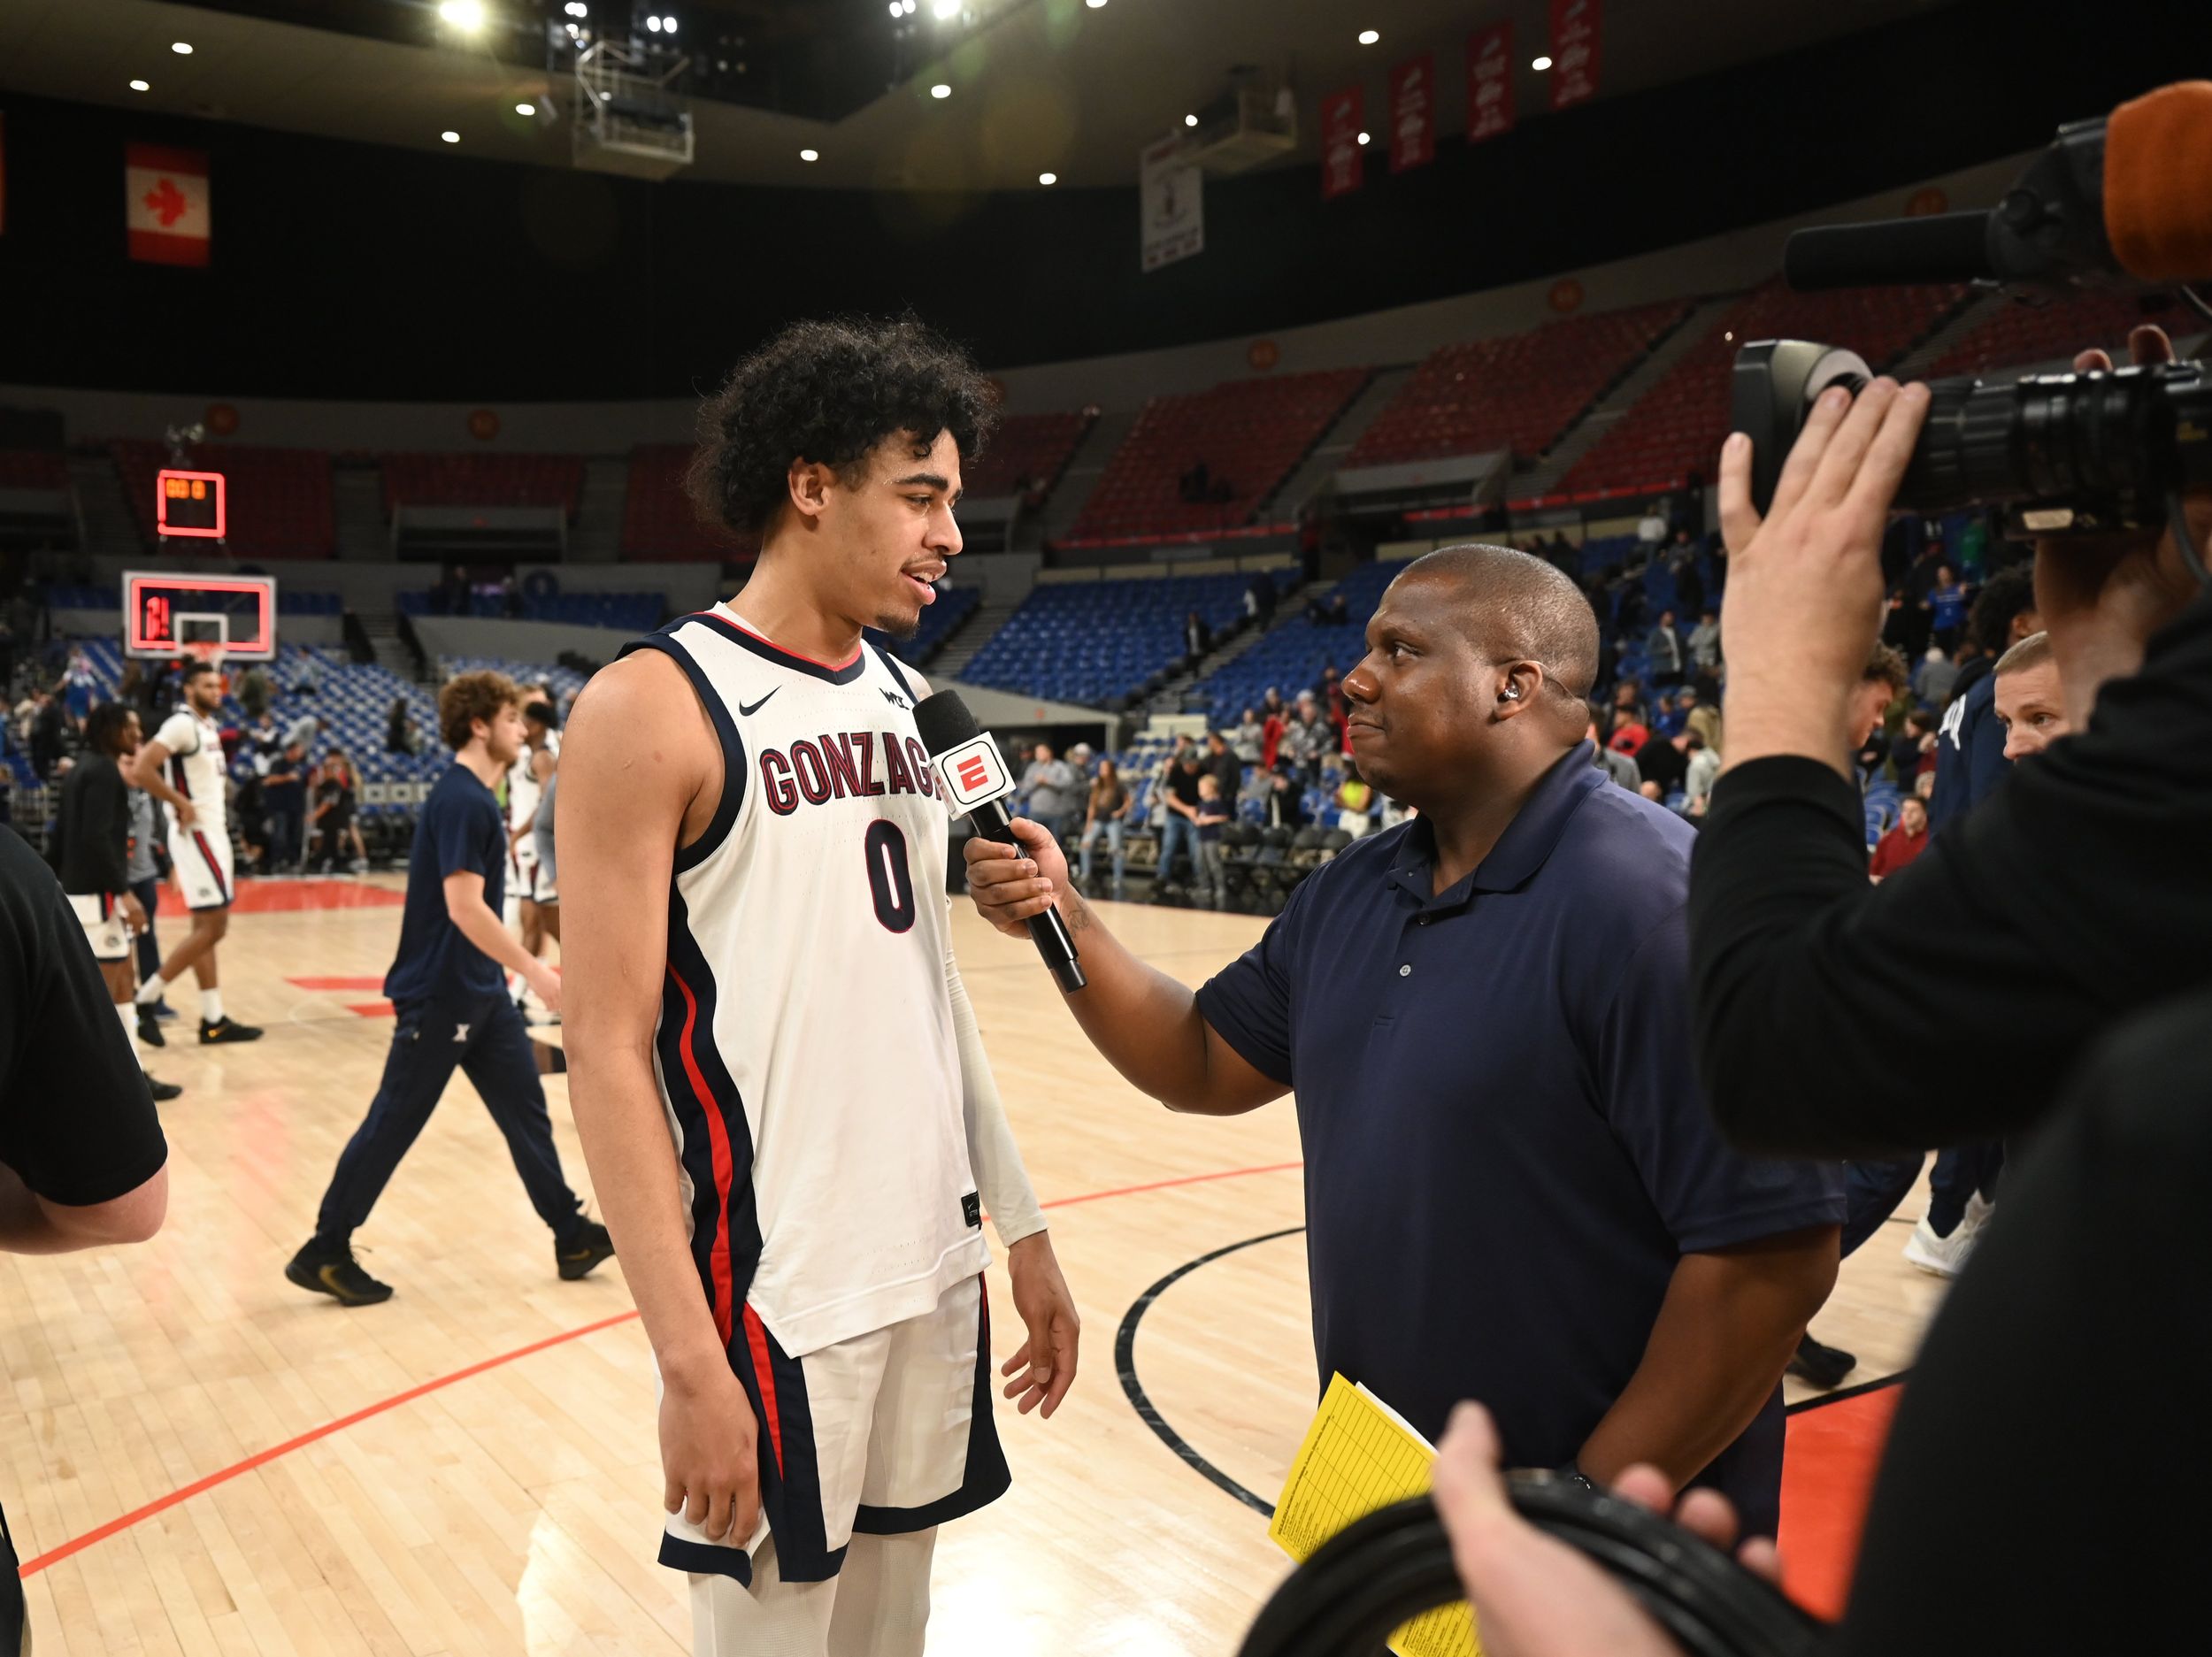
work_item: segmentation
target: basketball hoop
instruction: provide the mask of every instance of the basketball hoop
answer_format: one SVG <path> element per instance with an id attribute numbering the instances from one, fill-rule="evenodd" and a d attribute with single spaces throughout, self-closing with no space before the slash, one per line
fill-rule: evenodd
<path id="1" fill-rule="evenodd" d="M 227 674 L 223 673 L 227 641 L 222 636 L 179 641 L 179 651 L 188 661 L 208 664 L 222 675 L 226 694 L 230 688 Z"/>

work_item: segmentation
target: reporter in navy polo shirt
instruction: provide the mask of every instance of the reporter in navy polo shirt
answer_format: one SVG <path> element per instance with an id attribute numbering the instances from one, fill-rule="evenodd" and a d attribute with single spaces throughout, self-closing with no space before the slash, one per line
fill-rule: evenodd
<path id="1" fill-rule="evenodd" d="M 1129 954 L 1071 886 L 1063 854 L 1035 825 L 1017 820 L 1020 848 L 972 838 L 964 855 L 979 909 L 1004 932 L 1056 904 L 1078 942 L 1090 984 L 1067 1003 L 1094 1043 L 1133 1085 L 1180 1112 L 1240 1114 L 1294 1090 L 1304 1149 L 1313 1324 L 1319 1370 L 1364 1383 L 1433 1439 L 1460 1399 L 1488 1406 L 1509 1464 L 1567 1469 L 1602 1484 L 1637 1461 L 1731 1496 L 1753 1532 L 1776 1528 L 1783 1443 L 1781 1375 L 1801 1334 L 1833 1285 L 1845 1199 L 1832 1167 L 1770 1162 L 1730 1150 L 1714 1129 L 1694 1072 L 1684 915 L 1693 828 L 1661 806 L 1609 785 L 1584 737 L 1599 641 L 1587 602 L 1551 564 L 1509 549 L 1468 545 L 1421 557 L 1393 583 L 1368 628 L 1368 655 L 1342 683 L 1361 774 L 1419 815 L 1402 827 L 1359 841 L 1302 882 L 1258 946 L 1194 993 Z"/>

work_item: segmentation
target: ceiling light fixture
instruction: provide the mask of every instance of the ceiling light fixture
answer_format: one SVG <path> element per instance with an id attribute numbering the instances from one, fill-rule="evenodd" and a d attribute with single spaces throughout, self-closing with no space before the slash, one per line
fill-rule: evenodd
<path id="1" fill-rule="evenodd" d="M 933 86 L 930 90 L 933 98 L 941 100 L 948 98 L 951 96 L 952 88 L 948 83 L 939 83 Z"/>
<path id="2" fill-rule="evenodd" d="M 903 15 L 903 9 L 899 0 L 889 0 L 888 9 L 889 14 L 893 19 L 897 19 Z"/>
<path id="3" fill-rule="evenodd" d="M 1107 0 L 1086 0 L 1087 6 L 1090 9 L 1101 9 L 1107 4 Z"/>
<path id="4" fill-rule="evenodd" d="M 941 22 L 952 20 L 958 16 L 961 9 L 961 0 L 933 0 L 933 13 L 935 19 Z"/>
<path id="5" fill-rule="evenodd" d="M 437 9 L 440 19 L 450 27 L 467 32 L 480 31 L 486 24 L 486 13 L 480 0 L 442 0 Z"/>
<path id="6" fill-rule="evenodd" d="M 1371 28 L 1360 32 L 1357 38 L 1361 45 L 1373 45 L 1380 40 L 1379 31 Z"/>
<path id="7" fill-rule="evenodd" d="M 1056 174 L 1050 172 L 1041 173 L 1038 178 L 1038 181 L 1041 186 L 1050 187 L 1056 183 Z"/>
<path id="8" fill-rule="evenodd" d="M 662 25 L 664 32 L 672 35 L 678 31 L 678 19 L 672 14 L 662 18 Z"/>
<path id="9" fill-rule="evenodd" d="M 1194 113 L 1187 113 L 1185 118 L 1185 124 L 1187 127 L 1195 127 L 1198 124 L 1198 116 Z"/>
<path id="10" fill-rule="evenodd" d="M 811 163 L 818 161 L 819 157 L 818 151 L 810 148 L 802 150 L 799 153 L 802 162 Z"/>
<path id="11" fill-rule="evenodd" d="M 912 15 L 917 9 L 917 0 L 902 0 L 902 10 L 905 15 Z"/>
<path id="12" fill-rule="evenodd" d="M 441 133 L 441 137 L 443 142 L 451 144 L 457 144 L 460 141 L 460 136 L 457 131 L 449 129 Z"/>
<path id="13" fill-rule="evenodd" d="M 1371 134 L 1363 131 L 1357 134 L 1357 143 L 1363 147 L 1369 145 L 1371 142 Z"/>
<path id="14" fill-rule="evenodd" d="M 172 49 L 173 53 L 182 56 L 190 56 L 193 52 L 194 49 L 191 43 L 182 41 L 173 42 Z"/>
<path id="15" fill-rule="evenodd" d="M 651 33 L 660 33 L 662 27 L 662 19 L 657 15 L 649 15 L 647 19 L 647 27 Z"/>
<path id="16" fill-rule="evenodd" d="M 518 116 L 533 117 L 536 112 L 535 104 L 526 102 L 521 102 L 513 106 Z"/>
<path id="17" fill-rule="evenodd" d="M 137 92 L 145 92 L 150 90 L 150 83 L 142 79 L 134 79 L 128 83 L 131 89 Z"/>
<path id="18" fill-rule="evenodd" d="M 1552 67 L 1553 60 L 1549 56 L 1539 56 L 1532 61 L 1532 69 L 1538 73 L 1547 72 Z"/>

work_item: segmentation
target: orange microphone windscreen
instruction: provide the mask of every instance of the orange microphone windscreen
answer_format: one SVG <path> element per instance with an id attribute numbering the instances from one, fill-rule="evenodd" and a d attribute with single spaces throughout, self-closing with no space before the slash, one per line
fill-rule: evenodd
<path id="1" fill-rule="evenodd" d="M 2172 83 L 2117 107 L 2108 120 L 2104 169 L 2104 215 L 2108 239 L 2120 267 L 2141 281 L 2190 281 L 2212 277 L 2212 80 Z"/>

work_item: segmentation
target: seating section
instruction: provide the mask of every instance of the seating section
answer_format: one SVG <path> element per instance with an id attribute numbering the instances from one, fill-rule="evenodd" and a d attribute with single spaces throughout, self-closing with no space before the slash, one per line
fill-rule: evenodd
<path id="1" fill-rule="evenodd" d="M 1259 709 L 1269 687 L 1278 688 L 1286 702 L 1294 702 L 1299 690 L 1315 687 L 1329 665 L 1348 673 L 1365 653 L 1364 630 L 1386 587 L 1405 568 L 1404 563 L 1363 564 L 1321 597 L 1325 607 L 1340 593 L 1346 598 L 1346 623 L 1318 625 L 1300 615 L 1283 621 L 1193 689 L 1193 694 L 1204 697 L 1209 722 L 1217 730 L 1234 727 L 1246 707 Z"/>
<path id="2" fill-rule="evenodd" d="M 1450 344 L 1432 353 L 1355 443 L 1348 464 L 1363 467 L 1507 450 L 1525 458 L 1547 450 L 1571 422 L 1687 313 L 1687 303 L 1673 302 L 1555 321 L 1520 334 Z"/>
<path id="3" fill-rule="evenodd" d="M 205 443 L 187 451 L 190 468 L 222 472 L 226 479 L 226 552 L 233 556 L 296 559 L 330 558 L 335 552 L 335 522 L 330 455 L 321 450 Z M 168 448 L 161 443 L 127 439 L 111 444 L 111 452 L 146 545 L 157 545 L 157 473 L 173 464 Z"/>
<path id="4" fill-rule="evenodd" d="M 1004 418 L 980 457 L 962 466 L 964 495 L 976 499 L 1000 498 L 1025 493 L 1041 501 L 1058 479 L 1091 424 L 1091 416 L 1077 413 L 1015 415 Z"/>
<path id="5" fill-rule="evenodd" d="M 586 465 L 580 456 L 555 454 L 396 453 L 380 456 L 387 513 L 400 505 L 432 507 L 488 507 L 557 506 L 572 519 L 578 510 Z"/>
<path id="6" fill-rule="evenodd" d="M 1184 656 L 1186 617 L 1194 610 L 1217 633 L 1240 618 L 1248 576 L 1232 574 L 1040 584 L 971 662 L 961 676 L 970 682 L 1089 705 L 1132 694 Z"/>
<path id="7" fill-rule="evenodd" d="M 1280 487 L 1294 467 L 1312 449 L 1366 381 L 1369 370 L 1348 369 L 1225 382 L 1205 391 L 1151 399 L 1114 454 L 1079 516 L 1068 545 L 1095 545 L 1179 535 L 1217 533 L 1250 524 L 1260 503 Z M 1213 499 L 1185 500 L 1183 481 L 1202 460 Z"/>
<path id="8" fill-rule="evenodd" d="M 660 625 L 667 609 L 665 595 L 657 592 L 583 592 L 536 595 L 526 590 L 519 595 L 520 610 L 518 619 L 562 623 L 626 631 L 633 634 L 649 632 Z M 437 614 L 431 592 L 425 588 L 397 593 L 397 609 L 401 614 L 419 617 Z M 498 595 L 472 594 L 467 616 L 481 619 L 509 618 L 504 602 Z"/>
<path id="9" fill-rule="evenodd" d="M 2040 364 L 2068 365 L 2076 351 L 2093 344 L 2104 348 L 2116 363 L 2126 363 L 2126 337 L 2132 327 L 2146 321 L 2161 323 L 2177 337 L 2194 331 L 2202 325 L 2193 315 L 2166 307 L 2148 308 L 2139 295 L 2109 293 L 2087 293 L 2055 303 L 2036 304 L 2001 300 L 1987 318 L 1969 331 L 1929 367 L 1928 377 L 1985 372 L 1993 369 Z"/>
<path id="10" fill-rule="evenodd" d="M 1744 341 L 1769 338 L 1805 338 L 1849 346 L 1879 370 L 1894 363 L 1958 305 L 1966 290 L 1957 286 L 1923 286 L 1794 295 L 1777 280 L 1732 304 L 1717 323 L 1562 479 L 1558 493 L 1571 497 L 1652 492 L 1684 487 L 1693 471 L 1711 476 L 1727 426 L 1730 375 L 1736 349 Z"/>
<path id="11" fill-rule="evenodd" d="M 699 520 L 682 481 L 693 451 L 687 445 L 641 445 L 632 449 L 626 491 L 622 552 L 624 558 L 664 561 L 715 561 L 748 558 L 757 553 L 757 543 Z"/>
<path id="12" fill-rule="evenodd" d="M 896 640 L 873 628 L 864 630 L 869 639 L 910 665 L 924 667 L 950 635 L 981 603 L 981 588 L 956 587 L 942 592 L 934 602 L 924 609 L 916 632 L 910 639 Z"/>
<path id="13" fill-rule="evenodd" d="M 65 456 L 58 451 L 0 449 L 0 488 L 63 492 L 68 488 L 69 478 Z"/>

